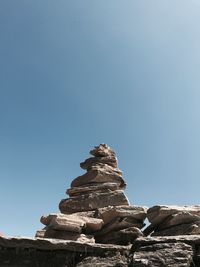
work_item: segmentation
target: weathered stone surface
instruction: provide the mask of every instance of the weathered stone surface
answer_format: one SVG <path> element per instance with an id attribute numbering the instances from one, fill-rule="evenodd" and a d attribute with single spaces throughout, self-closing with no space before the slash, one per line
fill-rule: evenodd
<path id="1" fill-rule="evenodd" d="M 131 247 L 109 244 L 84 243 L 75 241 L 67 240 L 54 239 L 38 238 L 16 237 L 7 238 L 3 237 L 0 237 L 0 247 L 9 248 L 27 248 L 31 249 L 48 250 L 54 250 L 55 252 L 59 250 L 74 252 L 86 253 L 91 253 L 95 255 L 101 255 L 105 253 L 114 253 L 118 252 L 122 253 L 127 251 Z"/>
<path id="2" fill-rule="evenodd" d="M 77 212 L 81 211 L 94 210 L 98 208 L 105 207 L 109 205 L 117 206 L 120 205 L 129 205 L 129 203 L 123 191 L 119 190 L 108 193 L 94 193 L 96 192 L 86 195 L 84 195 L 62 200 L 61 201 L 59 205 L 60 211 L 63 213 L 70 213 Z"/>
<path id="3" fill-rule="evenodd" d="M 167 217 L 162 223 L 158 225 L 157 229 L 160 230 L 168 228 L 174 226 L 182 224 L 188 224 L 193 223 L 199 221 L 200 221 L 200 216 L 192 214 L 188 212 L 180 212 L 176 214 L 173 214 Z"/>
<path id="4" fill-rule="evenodd" d="M 147 217 L 150 222 L 154 225 L 158 225 L 162 222 L 169 216 L 173 214 L 176 214 L 180 212 L 187 212 L 200 216 L 200 207 L 199 205 L 189 206 L 173 206 L 175 205 L 163 206 L 165 205 L 159 206 L 158 205 L 148 209 L 147 213 Z"/>
<path id="5" fill-rule="evenodd" d="M 184 235 L 193 235 L 200 234 L 200 221 L 196 221 L 198 222 L 187 224 L 181 224 L 173 226 L 172 227 L 161 230 L 156 230 L 153 234 L 152 232 L 152 236 L 167 236 Z"/>
<path id="6" fill-rule="evenodd" d="M 85 226 L 85 222 L 82 220 L 77 216 L 72 215 L 54 214 L 49 214 L 51 215 L 43 216 L 41 218 L 41 222 L 48 226 L 49 226 L 49 228 L 57 230 L 65 230 L 70 232 L 81 233 L 84 226 Z"/>
<path id="7" fill-rule="evenodd" d="M 41 218 L 41 222 L 45 225 L 52 229 L 59 230 L 64 230 L 72 232 L 80 233 L 84 230 L 88 233 L 97 231 L 101 229 L 103 225 L 104 224 L 102 219 L 95 218 L 77 215 L 78 214 L 71 214 L 67 215 L 59 213 L 57 214 L 50 214 L 46 216 L 42 216 Z"/>
<path id="8" fill-rule="evenodd" d="M 130 217 L 141 223 L 142 222 L 143 224 L 143 222 L 146 217 L 147 211 L 147 207 L 136 206 L 130 205 L 132 206 L 113 206 L 109 205 L 108 207 L 102 208 L 97 209 L 96 213 L 96 217 L 99 218 L 103 219 L 104 223 L 106 224 L 112 221 L 114 218 L 119 217 L 123 218 L 126 217 Z"/>
<path id="9" fill-rule="evenodd" d="M 93 150 L 90 151 L 90 154 L 96 157 L 114 156 L 116 155 L 114 150 L 113 150 L 106 144 L 100 144 L 99 146 L 95 146 Z"/>
<path id="10" fill-rule="evenodd" d="M 104 235 L 99 236 L 95 236 L 95 239 L 97 243 L 118 244 L 119 245 L 127 245 L 131 243 L 137 238 L 143 236 L 141 230 L 135 227 L 131 227 L 122 230 L 109 232 Z"/>
<path id="11" fill-rule="evenodd" d="M 96 236 L 94 237 L 98 236 L 105 235 L 105 234 L 110 232 L 124 229 L 132 227 L 136 227 L 141 229 L 144 225 L 145 224 L 141 223 L 135 221 L 131 218 L 130 217 L 126 218 L 117 217 L 112 221 L 104 226 L 101 230 L 93 234 Z"/>
<path id="12" fill-rule="evenodd" d="M 118 190 L 120 189 L 119 184 L 120 183 L 98 183 L 94 184 L 95 183 L 91 184 L 87 184 L 83 186 L 78 187 L 74 187 L 67 189 L 66 193 L 71 197 L 80 195 L 84 194 L 88 194 L 92 192 L 97 192 L 99 193 L 104 192 L 108 192 Z"/>
<path id="13" fill-rule="evenodd" d="M 70 240 L 77 241 L 83 243 L 95 243 L 95 240 L 93 236 L 92 235 L 88 235 L 72 232 L 60 230 L 55 230 L 47 227 L 47 228 L 36 232 L 36 237 L 43 238 L 50 238 L 66 240 Z"/>
<path id="14" fill-rule="evenodd" d="M 115 256 L 101 257 L 87 257 L 79 263 L 76 267 L 104 267 L 102 266 L 109 267 L 126 267 L 128 266 L 127 257 L 124 256 L 119 253 L 115 253 L 117 254 Z"/>
<path id="15" fill-rule="evenodd" d="M 115 168 L 119 167 L 118 166 L 117 158 L 114 156 L 107 156 L 103 157 L 92 157 L 85 160 L 84 162 L 80 163 L 80 166 L 82 169 L 89 170 L 92 166 L 101 164 L 106 164 Z"/>
<path id="16" fill-rule="evenodd" d="M 162 266 L 173 267 L 190 267 L 193 260 L 193 251 L 191 246 L 183 243 L 165 243 L 163 244 L 155 244 L 150 246 L 140 247 L 134 254 L 133 261 L 133 265 L 131 266 L 138 267 L 158 267 Z"/>
<path id="17" fill-rule="evenodd" d="M 85 174 L 78 177 L 72 181 L 71 186 L 72 187 L 78 187 L 83 186 L 87 184 L 94 183 L 107 183 L 105 182 L 117 183 L 121 189 L 124 189 L 126 185 L 124 180 L 123 180 L 122 176 L 118 170 L 119 169 L 115 169 L 108 165 L 103 165 L 105 166 L 96 165 L 98 166 L 92 166 L 90 170 L 86 173 Z"/>

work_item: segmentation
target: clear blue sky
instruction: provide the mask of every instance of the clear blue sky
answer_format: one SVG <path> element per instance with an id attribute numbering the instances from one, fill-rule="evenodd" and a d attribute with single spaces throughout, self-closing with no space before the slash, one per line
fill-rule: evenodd
<path id="1" fill-rule="evenodd" d="M 1 215 L 0 230 L 8 235 L 22 235 L 33 236 L 36 230 L 42 228 L 39 219 L 43 213 L 58 212 L 58 202 L 65 197 L 65 192 L 73 178 L 83 173 L 78 164 L 89 156 L 88 152 L 93 146 L 102 142 L 107 143 L 117 151 L 120 167 L 128 184 L 126 194 L 132 204 L 151 206 L 157 204 L 199 204 L 200 172 L 200 9 L 199 0 L 177 0 L 171 1 L 149 0 L 83 0 L 33 0 L 0 0 L 0 7 L 0 177 L 1 181 L 0 194 L 0 211 Z"/>

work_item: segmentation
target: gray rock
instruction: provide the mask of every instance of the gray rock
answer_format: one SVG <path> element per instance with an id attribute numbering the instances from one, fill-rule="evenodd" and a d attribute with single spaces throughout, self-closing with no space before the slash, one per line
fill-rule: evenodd
<path id="1" fill-rule="evenodd" d="M 94 183 L 105 183 L 109 182 L 113 183 L 117 183 L 121 189 L 124 189 L 126 185 L 124 180 L 123 180 L 122 176 L 119 172 L 118 169 L 112 168 L 111 166 L 107 165 L 102 166 L 98 165 L 94 166 L 92 166 L 90 170 L 86 173 L 85 174 L 78 177 L 72 181 L 71 186 L 72 187 L 78 187 L 83 186 L 87 184 Z"/>
<path id="2" fill-rule="evenodd" d="M 193 251 L 191 246 L 183 243 L 162 243 L 160 244 L 156 244 L 139 248 L 134 254 L 133 261 L 133 265 L 131 266 L 138 267 L 162 267 L 160 266 L 166 267 L 164 266 L 171 267 L 190 267 L 193 260 Z"/>
<path id="3" fill-rule="evenodd" d="M 114 168 L 118 168 L 118 164 L 117 159 L 115 156 L 106 156 L 104 157 L 92 157 L 85 160 L 84 162 L 80 163 L 80 167 L 83 169 L 87 170 L 91 169 L 92 166 L 99 165 L 100 162 L 100 166 L 102 164 L 106 164 Z"/>
<path id="4" fill-rule="evenodd" d="M 113 231 L 100 236 L 95 236 L 95 241 L 98 243 L 113 244 L 124 245 L 128 245 L 132 243 L 133 241 L 139 237 L 143 236 L 143 234 L 140 229 L 139 229 L 135 227 L 131 227 L 129 228 L 124 229 L 117 231 Z"/>
<path id="5" fill-rule="evenodd" d="M 76 265 L 76 267 L 104 267 L 102 266 L 109 267 L 128 267 L 128 265 L 127 258 L 119 253 L 117 253 L 117 254 L 113 256 L 103 257 L 87 257 L 81 261 L 81 262 Z"/>
<path id="6" fill-rule="evenodd" d="M 82 211 L 94 210 L 98 208 L 105 207 L 109 205 L 117 206 L 122 205 L 129 205 L 129 203 L 123 191 L 122 190 L 118 190 L 110 193 L 93 193 L 86 195 L 79 196 L 61 200 L 59 207 L 61 213 L 67 213 L 65 214 L 72 213 Z"/>
<path id="7" fill-rule="evenodd" d="M 100 144 L 100 145 L 94 147 L 94 149 L 90 151 L 90 154 L 96 157 L 114 156 L 116 155 L 114 150 L 111 149 L 108 145 L 104 144 Z"/>
<path id="8" fill-rule="evenodd" d="M 122 246 L 110 244 L 105 244 L 85 243 L 68 240 L 53 239 L 39 238 L 15 237 L 7 238 L 3 237 L 0 237 L 0 247 L 7 248 L 11 248 L 15 247 L 16 249 L 25 248 L 41 250 L 47 251 L 48 250 L 53 250 L 54 252 L 58 252 L 62 250 L 66 252 L 69 251 L 69 252 L 73 252 L 88 253 L 96 255 L 101 255 L 107 253 L 114 253 L 118 252 L 123 253 L 128 252 L 126 251 L 130 249 L 130 246 Z"/>
<path id="9" fill-rule="evenodd" d="M 100 192 L 98 193 L 104 192 L 108 192 L 113 191 L 121 189 L 120 188 L 118 183 L 94 183 L 92 184 L 87 184 L 83 186 L 78 187 L 74 187 L 67 189 L 66 193 L 71 197 L 74 196 L 76 196 L 84 194 L 88 194 L 92 192 Z"/>

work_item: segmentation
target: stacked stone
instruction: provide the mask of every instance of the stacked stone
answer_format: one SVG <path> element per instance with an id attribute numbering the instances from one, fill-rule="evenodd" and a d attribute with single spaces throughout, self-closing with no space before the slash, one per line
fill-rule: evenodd
<path id="1" fill-rule="evenodd" d="M 124 193 L 126 185 L 121 172 L 118 167 L 118 161 L 115 153 L 110 147 L 105 144 L 101 144 L 89 152 L 92 156 L 80 164 L 81 168 L 87 172 L 72 181 L 71 186 L 67 191 L 69 198 L 61 200 L 59 207 L 61 213 L 48 215 L 41 218 L 41 222 L 46 226 L 43 230 L 37 232 L 36 237 L 55 238 L 73 240 L 84 242 L 96 242 L 101 243 L 124 244 L 131 242 L 136 238 L 143 235 L 140 229 L 144 226 L 144 220 L 146 217 L 147 208 L 144 207 L 130 206 L 127 198 Z"/>
<path id="2" fill-rule="evenodd" d="M 155 206 L 147 210 L 147 218 L 151 224 L 146 228 L 144 232 L 146 235 L 150 234 L 153 236 L 168 236 L 185 235 L 189 235 L 200 234 L 200 206 Z"/>

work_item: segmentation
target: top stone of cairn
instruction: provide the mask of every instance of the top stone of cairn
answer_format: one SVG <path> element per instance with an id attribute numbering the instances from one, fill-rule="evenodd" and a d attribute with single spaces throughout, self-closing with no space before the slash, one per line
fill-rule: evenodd
<path id="1" fill-rule="evenodd" d="M 96 157 L 100 157 L 113 156 L 115 157 L 116 155 L 115 151 L 112 149 L 106 144 L 100 144 L 99 146 L 95 146 L 94 149 L 93 148 L 90 152 L 90 154 Z"/>

